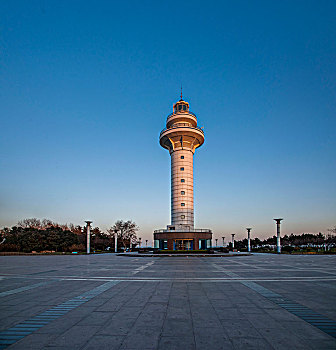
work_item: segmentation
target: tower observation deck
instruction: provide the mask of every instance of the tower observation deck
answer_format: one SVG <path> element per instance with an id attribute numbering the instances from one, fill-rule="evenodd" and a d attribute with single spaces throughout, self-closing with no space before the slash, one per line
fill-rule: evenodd
<path id="1" fill-rule="evenodd" d="M 171 158 L 171 225 L 168 225 L 166 229 L 154 231 L 154 242 L 156 248 L 174 250 L 179 250 L 204 249 L 211 247 L 211 240 L 212 232 L 207 229 L 194 229 L 194 204 L 193 181 L 193 158 L 196 148 L 200 147 L 204 142 L 204 132 L 201 128 L 197 126 L 197 118 L 195 114 L 189 111 L 189 103 L 183 100 L 181 95 L 181 99 L 173 105 L 173 113 L 167 116 L 166 127 L 161 131 L 159 141 L 161 146 L 169 151 Z"/>

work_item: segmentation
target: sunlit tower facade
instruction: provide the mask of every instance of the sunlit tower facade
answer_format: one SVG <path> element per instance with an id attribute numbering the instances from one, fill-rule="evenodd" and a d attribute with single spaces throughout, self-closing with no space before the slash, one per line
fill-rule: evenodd
<path id="1" fill-rule="evenodd" d="M 203 129 L 197 126 L 197 116 L 189 110 L 189 103 L 183 100 L 181 92 L 181 99 L 173 105 L 173 113 L 167 116 L 166 124 L 166 128 L 161 131 L 159 141 L 161 146 L 169 151 L 171 158 L 171 225 L 167 225 L 167 229 L 154 231 L 154 239 L 155 247 L 160 249 L 179 250 L 192 250 L 205 249 L 211 247 L 211 240 L 212 232 L 207 229 L 195 229 L 194 224 L 194 199 L 193 176 L 193 159 L 196 149 L 204 143 L 204 133 Z"/>

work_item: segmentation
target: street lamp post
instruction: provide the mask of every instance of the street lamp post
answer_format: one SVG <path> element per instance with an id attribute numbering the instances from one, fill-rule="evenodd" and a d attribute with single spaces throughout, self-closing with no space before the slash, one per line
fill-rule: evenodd
<path id="1" fill-rule="evenodd" d="M 250 233 L 252 229 L 253 228 L 246 228 L 248 236 L 248 252 L 251 252 L 251 246 L 250 237 Z"/>
<path id="2" fill-rule="evenodd" d="M 118 230 L 114 230 L 115 234 L 115 253 L 117 253 L 118 245 L 118 240 L 117 233 L 118 235 Z"/>
<path id="3" fill-rule="evenodd" d="M 223 246 L 224 248 L 225 237 L 222 237 L 223 242 Z"/>
<path id="4" fill-rule="evenodd" d="M 90 226 L 92 222 L 93 221 L 85 221 L 87 225 L 87 254 L 90 254 Z"/>
<path id="5" fill-rule="evenodd" d="M 216 243 L 216 247 L 217 249 L 217 244 L 218 240 L 217 238 L 215 239 Z"/>
<path id="6" fill-rule="evenodd" d="M 147 247 L 148 239 L 146 239 L 146 249 Z"/>
<path id="7" fill-rule="evenodd" d="M 277 229 L 277 253 L 279 254 L 281 253 L 281 249 L 280 234 L 280 227 L 281 221 L 284 219 L 281 218 L 277 219 L 272 219 L 276 221 Z"/>

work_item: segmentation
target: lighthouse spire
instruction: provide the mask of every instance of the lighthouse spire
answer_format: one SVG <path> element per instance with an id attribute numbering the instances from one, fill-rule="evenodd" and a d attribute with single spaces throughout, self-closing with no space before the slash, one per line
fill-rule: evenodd
<path id="1" fill-rule="evenodd" d="M 182 83 L 181 86 L 181 93 L 180 97 L 181 97 L 180 101 L 184 100 L 183 99 L 182 96 Z"/>

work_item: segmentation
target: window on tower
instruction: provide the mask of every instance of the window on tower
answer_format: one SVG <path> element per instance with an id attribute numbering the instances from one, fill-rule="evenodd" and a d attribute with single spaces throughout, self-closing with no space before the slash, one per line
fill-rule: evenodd
<path id="1" fill-rule="evenodd" d="M 185 215 L 181 215 L 181 219 L 185 219 Z"/>
<path id="2" fill-rule="evenodd" d="M 185 191 L 181 191 L 181 195 L 185 195 Z"/>
<path id="3" fill-rule="evenodd" d="M 184 156 L 181 156 L 181 159 L 184 159 Z"/>
<path id="4" fill-rule="evenodd" d="M 185 206 L 185 203 L 181 203 L 181 206 Z"/>
<path id="5" fill-rule="evenodd" d="M 185 181 L 185 179 L 181 179 L 181 183 L 184 183 Z"/>
<path id="6" fill-rule="evenodd" d="M 180 171 L 184 171 L 184 167 L 182 167 L 181 166 Z"/>
<path id="7" fill-rule="evenodd" d="M 183 110 L 186 111 L 186 105 L 183 105 Z"/>

